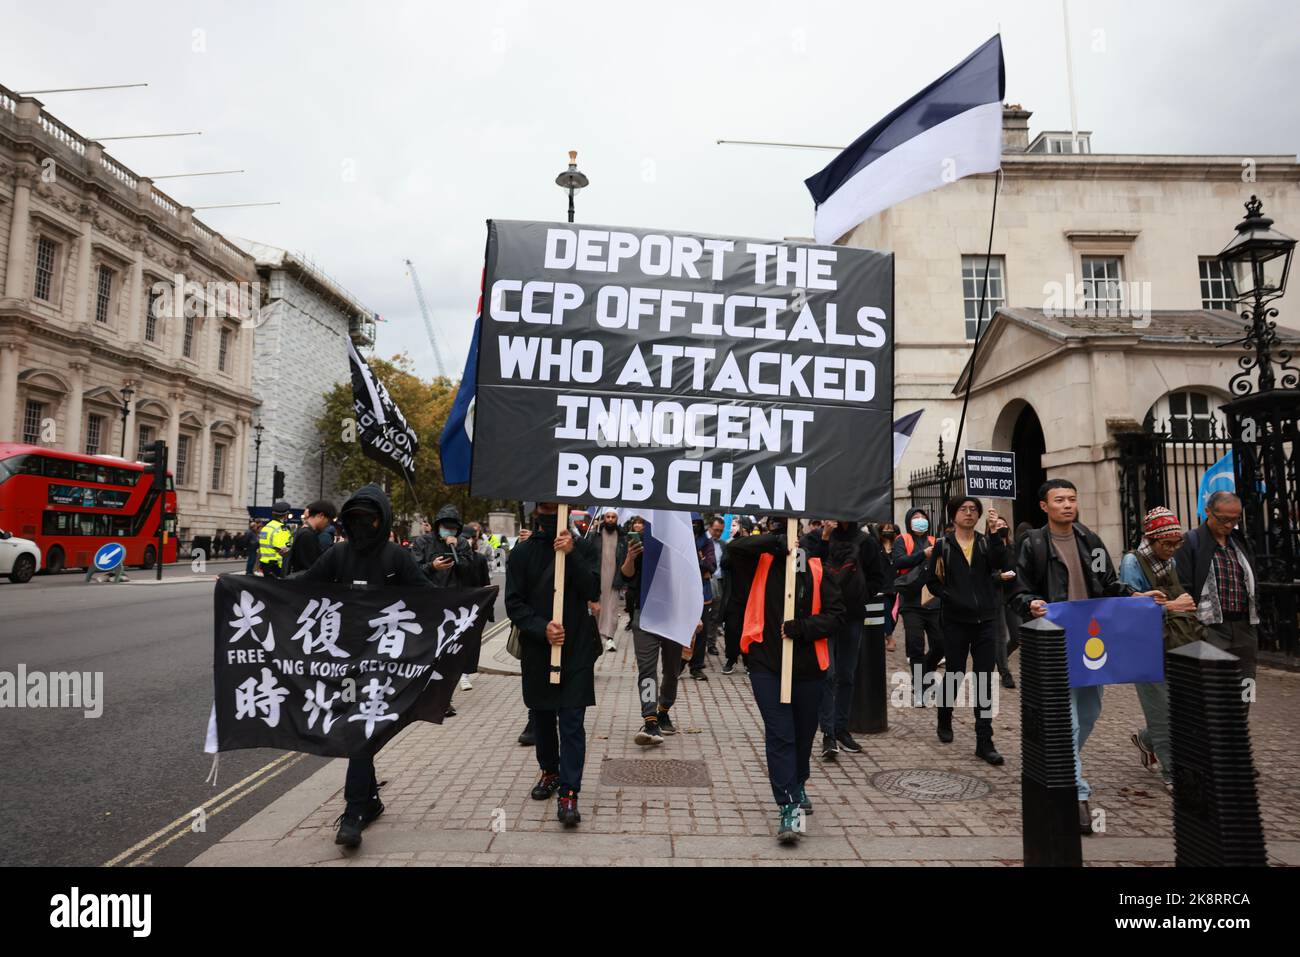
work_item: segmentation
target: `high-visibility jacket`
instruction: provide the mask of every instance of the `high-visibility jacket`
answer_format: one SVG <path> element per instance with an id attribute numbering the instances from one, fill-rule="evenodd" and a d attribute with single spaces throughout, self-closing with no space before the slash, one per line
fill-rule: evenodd
<path id="1" fill-rule="evenodd" d="M 768 552 L 759 557 L 756 571 L 746 607 L 740 645 L 742 653 L 747 654 L 751 643 L 762 643 L 765 626 L 765 597 L 767 576 L 773 564 L 774 556 Z M 821 610 L 821 585 L 823 570 L 821 559 L 815 558 L 807 560 L 807 566 L 812 578 L 811 601 L 811 615 L 819 615 Z M 814 646 L 819 667 L 824 671 L 829 667 L 829 651 L 827 638 L 823 636 L 815 639 Z"/>
<path id="2" fill-rule="evenodd" d="M 270 565 L 282 565 L 283 558 L 279 550 L 290 545 L 292 534 L 286 526 L 278 520 L 272 520 L 262 527 L 259 533 L 259 563 Z"/>

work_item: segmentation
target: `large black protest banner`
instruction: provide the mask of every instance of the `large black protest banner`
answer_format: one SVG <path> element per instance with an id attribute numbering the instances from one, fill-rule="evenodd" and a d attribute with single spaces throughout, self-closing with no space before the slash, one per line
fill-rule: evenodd
<path id="1" fill-rule="evenodd" d="M 415 459 L 418 448 L 418 436 L 392 399 L 384 384 L 377 378 L 349 338 L 348 344 L 352 389 L 362 451 L 369 458 L 404 475 L 411 481 L 415 475 Z"/>
<path id="2" fill-rule="evenodd" d="M 477 656 L 487 612 L 496 598 L 497 586 L 473 589 L 412 588 L 354 589 L 339 585 L 222 574 L 215 588 L 214 681 L 216 751 L 268 747 L 336 757 L 372 753 L 415 719 L 441 723 L 459 675 Z"/>
<path id="3" fill-rule="evenodd" d="M 569 502 L 599 501 L 671 510 L 744 510 L 846 519 L 886 519 L 892 512 L 893 256 L 868 250 L 643 230 L 532 222 L 489 221 L 485 287 L 487 298 L 480 343 L 471 489 L 478 496 Z"/>

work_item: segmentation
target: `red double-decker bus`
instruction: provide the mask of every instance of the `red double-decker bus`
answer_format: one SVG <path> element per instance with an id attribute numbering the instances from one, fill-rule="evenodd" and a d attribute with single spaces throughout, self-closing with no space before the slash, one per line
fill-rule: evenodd
<path id="1" fill-rule="evenodd" d="M 150 569 L 158 558 L 159 499 L 145 465 L 112 456 L 75 454 L 27 444 L 0 443 L 0 528 L 36 542 L 42 555 L 42 569 L 54 574 L 66 567 L 89 568 L 99 547 L 109 542 L 121 542 L 126 548 L 125 564 Z M 169 471 L 164 503 L 169 516 L 176 513 L 176 497 Z M 176 561 L 176 540 L 169 533 L 163 547 L 163 562 Z"/>

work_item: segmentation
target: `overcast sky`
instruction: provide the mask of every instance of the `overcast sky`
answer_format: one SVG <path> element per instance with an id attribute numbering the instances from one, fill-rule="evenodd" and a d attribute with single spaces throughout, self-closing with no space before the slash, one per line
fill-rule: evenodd
<path id="1" fill-rule="evenodd" d="M 416 262 L 450 373 L 458 377 L 472 329 L 488 218 L 562 220 L 567 197 L 553 182 L 573 147 L 592 185 L 577 196 L 578 221 L 774 238 L 811 235 L 812 203 L 801 181 L 827 163 L 832 153 L 715 145 L 719 137 L 844 144 L 1001 29 L 1007 70 L 1007 99 L 1032 109 L 1031 132 L 1070 127 L 1061 4 L 1053 2 L 742 2 L 568 3 L 206 2 L 8 2 L 0 36 L 0 83 L 14 90 L 148 81 L 145 89 L 40 96 L 49 111 L 88 137 L 202 129 L 203 136 L 106 143 L 110 153 L 142 176 L 243 167 L 245 175 L 163 181 L 158 185 L 187 206 L 279 200 L 279 207 L 203 211 L 196 215 L 217 230 L 303 252 L 389 321 L 379 326 L 379 354 L 407 351 L 425 376 L 436 371 L 403 259 Z M 1093 152 L 1297 153 L 1300 148 L 1300 5 L 1290 2 L 1074 2 L 1070 24 L 1080 129 L 1093 130 Z"/>

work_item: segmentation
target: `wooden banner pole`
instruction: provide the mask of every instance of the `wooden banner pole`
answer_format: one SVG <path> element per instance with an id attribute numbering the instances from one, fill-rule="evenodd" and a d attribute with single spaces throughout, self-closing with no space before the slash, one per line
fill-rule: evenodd
<path id="1" fill-rule="evenodd" d="M 784 636 L 783 623 L 794 618 L 795 602 L 796 551 L 798 547 L 798 519 L 788 518 L 786 533 L 788 551 L 786 562 L 784 608 L 782 623 L 782 650 L 780 704 L 790 704 L 792 696 L 793 639 Z"/>
<path id="2" fill-rule="evenodd" d="M 554 554 L 554 591 L 552 620 L 563 624 L 564 588 L 566 557 L 565 553 L 557 550 Z M 562 645 L 551 645 L 550 670 L 550 683 L 556 685 L 561 684 L 561 675 Z M 559 504 L 557 511 L 556 536 L 568 529 L 569 508 L 568 504 Z M 565 640 L 569 641 L 571 637 L 566 633 Z"/>

